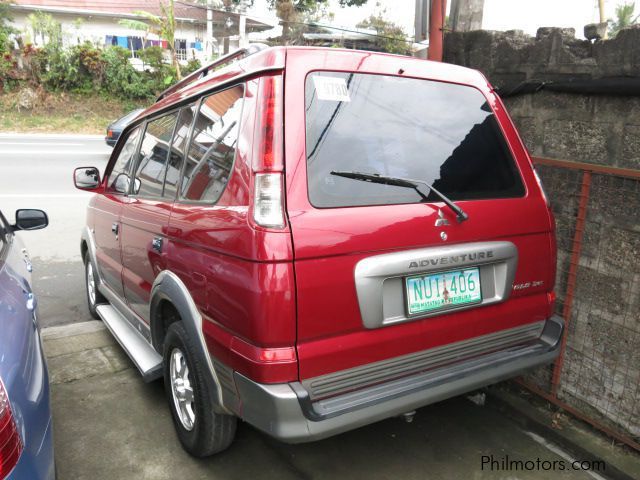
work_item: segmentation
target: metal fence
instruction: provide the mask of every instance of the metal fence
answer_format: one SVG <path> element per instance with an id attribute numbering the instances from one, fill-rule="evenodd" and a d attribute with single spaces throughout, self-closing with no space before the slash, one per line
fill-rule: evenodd
<path id="1" fill-rule="evenodd" d="M 636 450 L 640 448 L 640 171 L 535 157 L 534 162 L 541 177 L 556 217 L 558 248 L 558 264 L 556 284 L 557 311 L 565 320 L 567 326 L 559 358 L 551 368 L 539 370 L 523 379 L 522 384 L 539 395 Z"/>

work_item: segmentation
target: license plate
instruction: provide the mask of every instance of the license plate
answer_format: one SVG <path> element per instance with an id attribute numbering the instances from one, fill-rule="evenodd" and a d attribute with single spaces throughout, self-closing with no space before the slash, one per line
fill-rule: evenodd
<path id="1" fill-rule="evenodd" d="M 469 268 L 462 270 L 455 270 L 433 274 L 414 276 L 405 278 L 405 295 L 408 314 L 413 315 L 454 306 L 477 303 L 482 301 L 479 268 Z"/>

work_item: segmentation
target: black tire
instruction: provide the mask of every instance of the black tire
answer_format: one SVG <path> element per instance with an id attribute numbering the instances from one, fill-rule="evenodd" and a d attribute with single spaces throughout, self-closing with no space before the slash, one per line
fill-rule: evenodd
<path id="1" fill-rule="evenodd" d="M 165 388 L 175 428 L 179 439 L 184 449 L 190 454 L 199 458 L 209 456 L 222 451 L 229 447 L 235 436 L 237 420 L 235 416 L 219 414 L 215 413 L 213 407 L 215 401 L 213 392 L 211 392 L 205 380 L 209 374 L 207 366 L 201 362 L 196 350 L 194 341 L 188 334 L 182 322 L 178 321 L 171 324 L 168 330 L 164 341 L 163 362 Z M 171 356 L 177 351 L 182 354 L 188 368 L 187 376 L 192 390 L 193 399 L 190 410 L 196 413 L 191 429 L 186 428 L 180 417 L 178 410 L 179 401 L 175 399 L 174 388 L 171 376 Z"/>
<path id="2" fill-rule="evenodd" d="M 99 291 L 97 287 L 98 283 L 98 277 L 92 264 L 88 254 L 84 258 L 85 268 L 85 286 L 88 310 L 93 318 L 99 320 L 100 318 L 97 312 L 96 307 L 101 304 L 107 303 L 106 299 Z M 93 300 L 90 291 L 90 276 L 93 276 L 93 293 L 94 291 Z"/>

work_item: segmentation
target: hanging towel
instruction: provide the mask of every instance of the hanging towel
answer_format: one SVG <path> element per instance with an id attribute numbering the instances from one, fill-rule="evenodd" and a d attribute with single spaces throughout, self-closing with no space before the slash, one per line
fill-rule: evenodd
<path id="1" fill-rule="evenodd" d="M 164 49 L 168 49 L 168 42 L 166 40 L 162 40 L 161 43 L 162 48 Z"/>
<path id="2" fill-rule="evenodd" d="M 143 48 L 142 39 L 141 37 L 132 37 L 132 46 L 134 51 L 137 51 L 142 49 Z"/>
<path id="3" fill-rule="evenodd" d="M 202 51 L 203 47 L 202 49 L 202 43 L 200 42 L 195 42 L 195 49 L 199 51 Z"/>
<path id="4" fill-rule="evenodd" d="M 118 36 L 117 39 L 117 45 L 124 48 L 128 48 L 128 37 Z"/>
<path id="5" fill-rule="evenodd" d="M 105 45 L 108 46 L 112 45 L 113 38 L 114 37 L 110 35 L 106 35 L 105 40 Z"/>

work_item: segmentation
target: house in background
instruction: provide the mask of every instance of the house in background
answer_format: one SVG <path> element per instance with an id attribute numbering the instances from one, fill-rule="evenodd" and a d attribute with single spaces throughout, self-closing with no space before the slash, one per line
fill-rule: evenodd
<path id="1" fill-rule="evenodd" d="M 65 34 L 65 42 L 73 44 L 89 41 L 100 46 L 117 45 L 130 49 L 133 64 L 138 67 L 142 67 L 142 63 L 137 57 L 138 50 L 153 45 L 168 48 L 167 43 L 157 36 L 119 24 L 121 19 L 145 20 L 134 11 L 145 11 L 155 15 L 161 15 L 160 0 L 14 0 L 10 5 L 13 25 L 27 39 L 36 45 L 41 45 L 45 40 L 38 32 L 34 32 L 28 17 L 38 11 L 49 14 L 60 23 Z M 176 30 L 175 35 L 178 58 L 183 64 L 194 57 L 202 62 L 206 61 L 206 8 L 201 5 L 194 5 L 187 1 L 179 2 L 175 1 Z M 220 55 L 226 50 L 237 48 L 243 40 L 238 33 L 242 15 L 237 13 L 213 10 L 213 53 Z M 246 22 L 245 33 L 250 40 L 252 33 L 272 29 L 273 25 L 266 23 L 245 15 Z"/>

